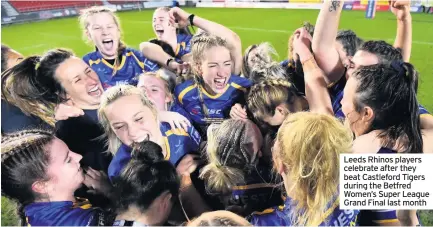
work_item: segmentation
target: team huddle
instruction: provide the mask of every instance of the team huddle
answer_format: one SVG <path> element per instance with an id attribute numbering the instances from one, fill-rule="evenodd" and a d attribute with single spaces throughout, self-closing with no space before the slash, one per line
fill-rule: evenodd
<path id="1" fill-rule="evenodd" d="M 178 225 L 201 226 L 330 226 L 421 225 L 416 210 L 344 210 L 339 208 L 339 155 L 346 153 L 433 153 L 433 117 L 417 100 L 419 74 L 410 62 L 412 39 L 412 25 L 409 1 L 390 1 L 397 23 L 397 34 L 393 46 L 384 41 L 366 41 L 350 30 L 337 30 L 344 2 L 324 1 L 315 25 L 306 22 L 288 38 L 287 61 L 277 62 L 275 49 L 267 42 L 250 46 L 243 52 L 240 37 L 227 27 L 176 7 L 162 7 L 154 11 L 152 25 L 156 38 L 141 43 L 138 50 L 127 46 L 121 39 L 122 33 L 118 17 L 110 9 L 100 6 L 84 9 L 79 19 L 84 38 L 95 50 L 81 57 L 64 48 L 52 49 L 38 56 L 24 57 L 10 47 L 2 45 L 1 57 L 2 159 L 1 183 L 2 195 L 18 203 L 17 213 L 22 225 L 37 226 L 152 226 Z"/>

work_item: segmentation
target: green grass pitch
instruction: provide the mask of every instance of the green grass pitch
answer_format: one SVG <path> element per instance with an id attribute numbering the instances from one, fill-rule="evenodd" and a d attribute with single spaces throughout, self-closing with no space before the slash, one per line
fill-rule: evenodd
<path id="1" fill-rule="evenodd" d="M 187 11 L 222 24 L 237 32 L 241 38 L 244 50 L 249 45 L 266 41 L 271 43 L 278 52 L 281 60 L 286 58 L 287 52 L 287 43 L 289 35 L 305 21 L 315 23 L 319 10 L 261 9 L 230 9 L 208 8 L 192 8 Z M 2 36 L 1 41 L 27 56 L 34 54 L 40 54 L 52 48 L 61 47 L 72 49 L 78 56 L 82 56 L 89 52 L 93 51 L 93 47 L 84 41 L 77 18 L 68 18 L 7 26 L 1 26 Z M 411 62 L 420 73 L 419 100 L 429 111 L 433 113 L 433 16 L 425 14 L 412 14 L 413 22 L 413 38 Z M 396 33 L 396 21 L 394 15 L 389 12 L 377 12 L 375 19 L 371 20 L 364 18 L 365 12 L 349 11 L 343 11 L 340 25 L 340 29 L 352 29 L 361 37 L 366 40 L 373 39 L 381 39 L 393 43 Z M 138 48 L 139 43 L 154 37 L 151 25 L 153 10 L 142 10 L 144 11 L 124 12 L 118 13 L 122 25 L 124 41 L 131 47 Z M 3 211 L 9 204 L 2 199 L 2 225 L 13 224 L 13 219 Z M 433 225 L 433 220 L 427 220 L 433 213 L 422 213 L 423 225 Z"/>

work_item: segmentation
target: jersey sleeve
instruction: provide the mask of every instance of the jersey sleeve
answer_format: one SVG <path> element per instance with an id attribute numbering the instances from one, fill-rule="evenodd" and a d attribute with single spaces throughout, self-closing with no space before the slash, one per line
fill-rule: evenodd
<path id="1" fill-rule="evenodd" d="M 425 107 L 420 104 L 419 105 L 419 115 L 428 114 L 430 114 Z"/>
<path id="2" fill-rule="evenodd" d="M 127 146 L 123 144 L 122 144 L 115 155 L 114 156 L 108 168 L 108 176 L 111 182 L 118 176 L 119 176 L 123 168 L 124 168 L 131 158 L 130 154 L 131 150 L 132 149 Z"/>
<path id="3" fill-rule="evenodd" d="M 143 65 L 144 69 L 144 71 L 148 72 L 152 72 L 156 71 L 161 68 L 160 67 L 157 63 L 145 57 L 143 53 L 141 51 L 135 50 L 131 50 L 137 58 Z"/>
<path id="4" fill-rule="evenodd" d="M 201 141 L 201 137 L 197 130 L 193 127 L 195 126 L 191 126 L 188 131 L 188 132 L 190 139 L 189 146 L 191 151 L 195 151 L 195 152 L 199 151 L 199 146 Z"/>

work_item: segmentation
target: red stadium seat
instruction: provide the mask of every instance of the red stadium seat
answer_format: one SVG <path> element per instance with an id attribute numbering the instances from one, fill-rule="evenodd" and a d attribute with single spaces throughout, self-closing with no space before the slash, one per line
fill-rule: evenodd
<path id="1" fill-rule="evenodd" d="M 80 8 L 92 6 L 97 5 L 102 5 L 102 1 L 100 0 L 78 1 L 12 1 L 12 0 L 8 2 L 17 10 L 17 11 L 22 13 L 25 12 L 29 12 L 43 10 L 57 9 L 70 8 Z"/>

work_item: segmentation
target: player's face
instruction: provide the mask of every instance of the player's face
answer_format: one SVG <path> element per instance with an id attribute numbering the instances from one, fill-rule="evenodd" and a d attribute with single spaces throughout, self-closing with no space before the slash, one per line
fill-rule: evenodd
<path id="1" fill-rule="evenodd" d="M 152 24 L 154 32 L 158 39 L 161 40 L 165 41 L 169 39 L 171 37 L 175 37 L 176 33 L 176 28 L 170 23 L 169 18 L 169 14 L 167 11 L 163 10 L 156 10 L 153 16 L 153 22 Z"/>
<path id="2" fill-rule="evenodd" d="M 100 103 L 100 98 L 103 93 L 103 89 L 100 81 L 97 74 L 81 59 L 76 57 L 71 57 L 60 64 L 55 73 L 57 79 L 66 92 L 69 98 L 73 101 L 76 106 L 81 108 L 88 109 L 94 107 L 98 108 Z"/>
<path id="3" fill-rule="evenodd" d="M 341 102 L 343 112 L 346 117 L 345 120 L 345 124 L 349 126 L 353 133 L 357 136 L 364 134 L 365 130 L 368 125 L 363 121 L 362 117 L 362 113 L 357 112 L 355 108 L 355 104 L 356 92 L 358 85 L 357 79 L 352 76 L 350 76 L 345 86 L 344 90 L 344 94 L 343 98 Z"/>
<path id="4" fill-rule="evenodd" d="M 222 94 L 225 90 L 229 79 L 230 79 L 232 67 L 232 63 L 230 53 L 228 49 L 224 47 L 220 46 L 216 46 L 206 50 L 203 61 L 201 63 L 201 72 L 203 79 L 205 83 L 206 90 L 210 92 L 218 94 Z"/>
<path id="5" fill-rule="evenodd" d="M 282 124 L 286 117 L 286 113 L 285 115 L 284 112 L 276 110 L 275 109 L 275 114 L 272 116 L 268 115 L 264 116 L 262 120 L 272 126 L 278 126 Z"/>
<path id="6" fill-rule="evenodd" d="M 140 77 L 137 87 L 141 88 L 142 89 L 146 92 L 147 97 L 149 98 L 159 111 L 167 111 L 167 103 L 171 103 L 172 99 L 169 93 L 168 95 L 165 88 L 165 84 L 163 80 L 154 76 L 149 76 L 145 75 Z"/>
<path id="7" fill-rule="evenodd" d="M 50 158 L 49 163 L 47 169 L 47 174 L 50 179 L 47 183 L 48 187 L 48 193 L 68 193 L 72 194 L 81 185 L 84 180 L 84 175 L 79 162 L 82 158 L 82 156 L 69 150 L 68 146 L 61 140 L 56 137 L 47 147 L 49 154 Z"/>
<path id="8" fill-rule="evenodd" d="M 159 140 L 161 136 L 161 132 L 159 130 L 159 126 L 157 122 L 156 117 L 152 112 L 151 109 L 143 104 L 139 95 L 130 95 L 128 96 L 124 96 L 118 99 L 106 107 L 105 113 L 112 129 L 123 144 L 130 146 L 134 142 L 138 143 L 148 139 L 159 144 Z"/>
<path id="9" fill-rule="evenodd" d="M 119 44 L 120 40 L 120 30 L 113 17 L 113 16 L 108 13 L 99 13 L 89 17 L 88 20 L 89 24 L 87 29 L 87 33 L 89 37 L 93 42 L 103 56 L 105 58 L 109 59 L 113 59 L 116 57 Z"/>
<path id="10" fill-rule="evenodd" d="M 352 59 L 348 59 L 349 64 L 348 65 L 347 74 L 347 78 L 349 78 L 352 73 L 361 66 L 365 66 L 374 65 L 379 63 L 379 59 L 375 55 L 365 51 L 360 50 L 356 52 Z"/>
<path id="11" fill-rule="evenodd" d="M 14 50 L 11 49 L 7 54 L 7 69 L 8 69 L 14 66 L 20 62 L 24 59 L 22 55 L 18 52 Z"/>

